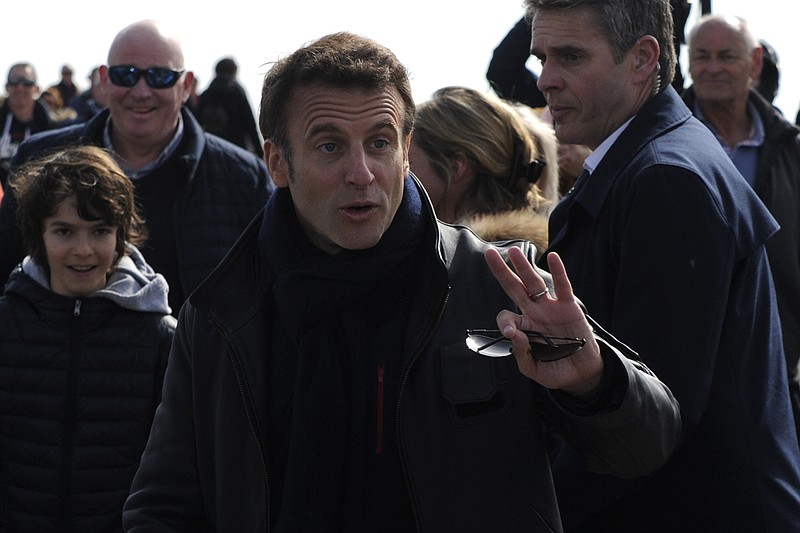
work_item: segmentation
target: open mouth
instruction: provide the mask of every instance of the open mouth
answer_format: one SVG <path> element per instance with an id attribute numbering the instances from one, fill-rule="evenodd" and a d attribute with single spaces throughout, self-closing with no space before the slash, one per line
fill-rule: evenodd
<path id="1" fill-rule="evenodd" d="M 345 215 L 352 219 L 357 220 L 361 220 L 368 217 L 372 213 L 377 210 L 377 206 L 373 204 L 365 204 L 363 205 L 352 205 L 348 206 L 343 209 Z"/>

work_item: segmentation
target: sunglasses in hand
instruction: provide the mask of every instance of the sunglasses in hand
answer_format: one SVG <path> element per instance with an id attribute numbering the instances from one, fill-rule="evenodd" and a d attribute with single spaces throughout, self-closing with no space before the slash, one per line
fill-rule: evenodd
<path id="1" fill-rule="evenodd" d="M 547 335 L 536 331 L 524 331 L 528 337 L 532 356 L 539 361 L 546 362 L 555 361 L 571 355 L 579 351 L 585 345 L 586 340 L 581 338 L 561 337 Z M 500 330 L 472 329 L 466 331 L 466 343 L 469 349 L 481 355 L 489 357 L 505 357 L 511 355 L 513 346 L 511 340 L 503 336 Z"/>

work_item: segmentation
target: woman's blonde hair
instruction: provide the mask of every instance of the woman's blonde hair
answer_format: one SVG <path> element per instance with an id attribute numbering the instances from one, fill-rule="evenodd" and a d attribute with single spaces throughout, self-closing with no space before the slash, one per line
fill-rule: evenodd
<path id="1" fill-rule="evenodd" d="M 557 174 L 555 136 L 547 134 L 547 127 L 533 115 L 525 116 L 497 97 L 464 87 L 446 87 L 436 91 L 431 99 L 418 106 L 413 138 L 418 147 L 427 155 L 434 171 L 444 182 L 446 188 L 451 187 L 455 158 L 464 157 L 476 176 L 469 189 L 456 207 L 458 218 L 530 208 L 547 214 L 557 199 Z M 548 144 L 552 145 L 546 160 L 542 147 Z"/>

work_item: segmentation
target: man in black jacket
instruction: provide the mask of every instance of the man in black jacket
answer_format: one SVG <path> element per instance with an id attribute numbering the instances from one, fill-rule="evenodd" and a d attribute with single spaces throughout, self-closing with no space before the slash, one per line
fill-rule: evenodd
<path id="1" fill-rule="evenodd" d="M 53 125 L 45 105 L 38 100 L 39 88 L 36 78 L 36 73 L 34 65 L 23 62 L 14 64 L 9 69 L 5 87 L 8 94 L 0 103 L 0 202 L 7 187 L 7 182 L 11 161 L 21 143 L 33 134 L 50 129 Z"/>
<path id="2" fill-rule="evenodd" d="M 200 94 L 196 112 L 197 117 L 204 130 L 219 136 L 261 157 L 263 156 L 262 144 L 252 109 L 245 90 L 237 80 L 238 66 L 233 58 L 227 57 L 219 60 L 215 66 L 215 77 L 211 82 L 206 90 Z"/>
<path id="3" fill-rule="evenodd" d="M 169 303 L 176 314 L 186 297 L 218 263 L 239 235 L 268 199 L 271 183 L 264 162 L 254 155 L 218 138 L 205 134 L 191 113 L 181 110 L 189 95 L 193 79 L 193 72 L 185 70 L 183 53 L 177 38 L 164 33 L 155 21 L 146 20 L 131 24 L 118 33 L 109 49 L 108 64 L 100 67 L 101 80 L 108 97 L 108 108 L 84 125 L 77 125 L 35 136 L 21 145 L 11 167 L 50 150 L 69 144 L 93 144 L 107 148 L 133 182 L 151 237 L 141 250 L 150 265 L 167 279 L 170 288 Z M 0 207 L 0 284 L 4 284 L 10 272 L 24 256 L 15 219 L 16 204 L 12 197 L 5 199 Z"/>
<path id="4" fill-rule="evenodd" d="M 780 231 L 767 242 L 767 250 L 775 287 L 789 377 L 789 385 L 796 425 L 800 429 L 800 287 L 800 129 L 789 122 L 753 89 L 761 74 L 764 50 L 743 18 L 720 15 L 711 15 L 700 19 L 689 35 L 689 69 L 694 84 L 684 94 L 685 103 L 703 123 L 711 129 L 739 171 L 753 188 L 780 225 Z"/>
<path id="5" fill-rule="evenodd" d="M 469 229 L 438 223 L 423 188 L 409 172 L 408 150 L 416 111 L 406 71 L 391 51 L 363 37 L 342 33 L 323 37 L 273 65 L 263 84 L 260 122 L 269 170 L 279 188 L 227 257 L 190 298 L 180 316 L 159 410 L 124 512 L 124 527 L 129 532 L 164 531 L 460 531 L 547 532 L 562 531 L 549 470 L 547 427 L 577 448 L 591 468 L 623 476 L 643 475 L 662 464 L 676 444 L 681 421 L 668 389 L 644 368 L 595 337 L 573 295 L 557 254 L 550 257 L 552 286 L 533 268 L 530 242 L 495 248 L 477 238 Z M 464 343 L 467 328 L 500 328 L 473 348 Z M 543 350 L 573 354 L 554 362 L 539 362 Z M 544 336 L 523 333 L 534 328 Z M 485 348 L 498 357 L 483 357 Z"/>

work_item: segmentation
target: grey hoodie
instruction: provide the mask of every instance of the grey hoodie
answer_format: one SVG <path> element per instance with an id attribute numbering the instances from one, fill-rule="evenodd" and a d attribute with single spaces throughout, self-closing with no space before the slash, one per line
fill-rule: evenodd
<path id="1" fill-rule="evenodd" d="M 171 314 L 171 310 L 168 304 L 168 285 L 164 277 L 149 266 L 136 246 L 126 243 L 127 253 L 119 262 L 109 277 L 107 285 L 102 289 L 89 295 L 89 297 L 100 297 L 107 298 L 123 308 L 135 311 Z M 51 290 L 46 269 L 28 255 L 21 264 L 22 271 L 46 289 Z"/>

